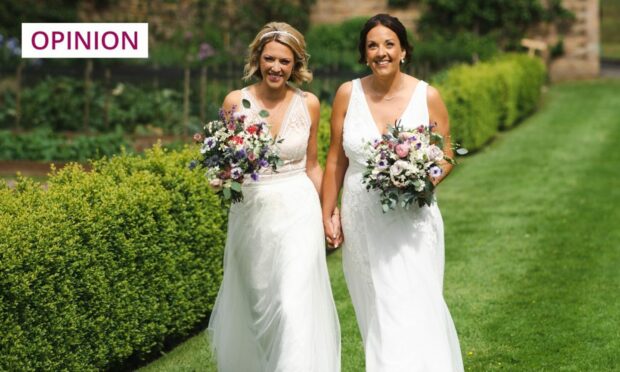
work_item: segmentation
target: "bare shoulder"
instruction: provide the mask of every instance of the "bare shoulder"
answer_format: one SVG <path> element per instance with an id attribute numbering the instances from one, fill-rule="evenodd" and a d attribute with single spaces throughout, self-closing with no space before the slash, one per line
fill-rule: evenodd
<path id="1" fill-rule="evenodd" d="M 418 83 L 419 83 L 423 80 L 421 80 L 415 77 L 405 73 L 404 75 L 404 79 L 407 89 L 409 89 L 416 88 Z"/>
<path id="2" fill-rule="evenodd" d="M 304 91 L 302 93 L 307 105 L 309 109 L 309 110 L 318 109 L 320 108 L 320 102 L 317 96 L 310 92 Z"/>
<path id="3" fill-rule="evenodd" d="M 336 92 L 334 99 L 334 106 L 337 105 L 346 107 L 348 104 L 349 100 L 351 96 L 352 88 L 352 81 L 348 81 L 340 85 Z"/>
<path id="4" fill-rule="evenodd" d="M 222 105 L 224 109 L 228 110 L 232 109 L 233 106 L 237 106 L 240 104 L 241 100 L 242 94 L 241 90 L 235 90 L 228 93 L 225 98 Z"/>
<path id="5" fill-rule="evenodd" d="M 434 87 L 430 85 L 428 85 L 427 92 L 427 99 L 430 105 L 431 104 L 437 104 L 442 101 L 442 99 L 439 91 Z"/>

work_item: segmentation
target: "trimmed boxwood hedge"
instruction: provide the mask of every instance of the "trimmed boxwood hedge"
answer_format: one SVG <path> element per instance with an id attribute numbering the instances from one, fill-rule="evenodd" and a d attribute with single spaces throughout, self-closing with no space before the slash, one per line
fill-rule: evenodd
<path id="1" fill-rule="evenodd" d="M 447 106 L 450 115 L 451 131 L 453 140 L 469 150 L 479 149 L 493 137 L 499 129 L 509 128 L 535 110 L 539 101 L 541 89 L 546 79 L 546 68 L 540 59 L 517 54 L 508 54 L 496 58 L 492 61 L 470 65 L 455 66 L 439 76 L 435 85 L 439 90 Z"/>
<path id="2" fill-rule="evenodd" d="M 105 369 L 133 355 L 144 354 L 160 348 L 165 337 L 183 335 L 207 316 L 214 301 L 222 276 L 221 262 L 225 237 L 225 213 L 218 199 L 210 190 L 202 174 L 188 169 L 189 160 L 196 156 L 196 151 L 167 152 L 156 146 L 142 157 L 123 155 L 94 162 L 92 172 L 86 172 L 78 165 L 68 166 L 50 177 L 46 190 L 32 180 L 22 178 L 14 189 L 0 184 L 0 346 L 0 370 L 77 370 L 81 371 Z"/>

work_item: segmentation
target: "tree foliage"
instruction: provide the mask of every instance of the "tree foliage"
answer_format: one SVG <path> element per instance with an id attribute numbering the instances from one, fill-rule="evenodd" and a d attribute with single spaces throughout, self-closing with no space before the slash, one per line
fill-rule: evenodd
<path id="1" fill-rule="evenodd" d="M 51 0 L 47 1 L 27 0 L 4 0 L 0 2 L 0 34 L 18 37 L 21 33 L 21 22 L 74 22 L 77 18 L 77 5 L 80 0 Z"/>
<path id="2" fill-rule="evenodd" d="M 419 24 L 419 29 L 422 34 L 428 34 L 437 33 L 445 35 L 452 35 L 462 32 L 472 32 L 478 35 L 496 34 L 503 43 L 510 43 L 522 37 L 527 29 L 543 22 L 560 22 L 573 18 L 572 13 L 562 7 L 561 0 L 553 0 L 547 1 L 545 6 L 541 0 L 514 0 L 508 1 L 500 0 L 425 0 L 425 10 Z"/>

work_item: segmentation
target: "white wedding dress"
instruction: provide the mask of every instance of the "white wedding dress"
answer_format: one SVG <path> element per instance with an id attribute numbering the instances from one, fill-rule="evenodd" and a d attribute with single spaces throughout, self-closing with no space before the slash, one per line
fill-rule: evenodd
<path id="1" fill-rule="evenodd" d="M 305 172 L 306 152 L 310 127 L 310 118 L 302 91 L 297 89 L 283 120 L 278 138 L 284 139 L 278 146 L 284 163 L 277 173 L 264 173 L 258 182 L 247 180 L 243 186 L 244 201 L 233 205 L 229 213 L 227 238 L 224 261 L 224 276 L 209 324 L 209 334 L 220 372 L 340 372 L 340 336 L 338 319 L 330 285 L 326 263 L 324 235 L 319 197 L 313 184 Z M 247 89 L 242 89 L 242 97 L 251 101 L 251 108 L 241 110 L 251 118 L 256 118 L 260 107 Z"/>
<path id="2" fill-rule="evenodd" d="M 343 146 L 349 161 L 343 187 L 341 218 L 345 240 L 343 247 L 343 268 L 364 343 L 366 358 L 366 370 L 370 372 L 406 372 L 463 371 L 461 352 L 455 328 L 442 294 L 443 287 L 444 253 L 443 220 L 435 202 L 429 207 L 410 206 L 409 210 L 400 207 L 383 214 L 378 192 L 368 191 L 362 181 L 362 174 L 365 168 L 364 142 L 381 137 L 364 95 L 360 80 L 356 78 L 353 82 L 352 92 L 343 128 Z M 417 85 L 410 101 L 401 118 L 404 126 L 410 129 L 429 122 L 427 99 L 427 84 L 421 80 Z"/>

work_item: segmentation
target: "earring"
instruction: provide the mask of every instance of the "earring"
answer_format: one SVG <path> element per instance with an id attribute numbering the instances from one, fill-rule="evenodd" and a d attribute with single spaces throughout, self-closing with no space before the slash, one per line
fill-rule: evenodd
<path id="1" fill-rule="evenodd" d="M 369 66 L 369 62 L 366 62 L 366 66 Z"/>
<path id="2" fill-rule="evenodd" d="M 405 60 L 403 57 L 400 62 L 402 64 L 406 63 L 405 62 Z"/>

